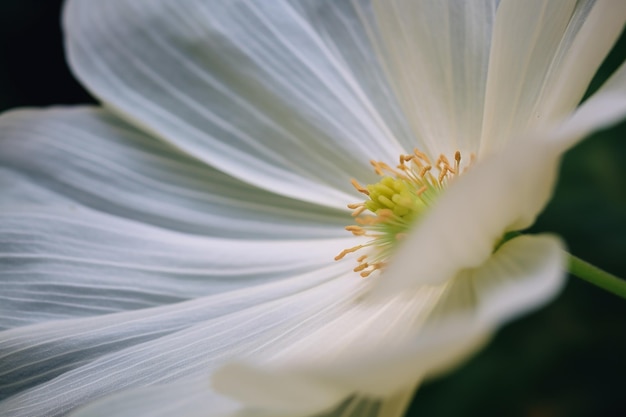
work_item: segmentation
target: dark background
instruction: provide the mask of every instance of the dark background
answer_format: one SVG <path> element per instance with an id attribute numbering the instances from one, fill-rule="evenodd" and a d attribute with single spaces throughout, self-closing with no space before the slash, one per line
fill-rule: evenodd
<path id="1" fill-rule="evenodd" d="M 570 276 L 569 283 L 560 297 L 550 305 L 501 329 L 487 348 L 454 373 L 422 386 L 409 411 L 408 416 L 433 417 L 499 416 L 510 417 L 626 417 L 626 301 Z M 589 138 L 566 155 L 555 196 L 532 230 L 539 232 L 552 231 L 562 236 L 568 244 L 571 252 L 619 276 L 626 278 L 626 122 Z M 64 58 L 59 21 L 61 0 L 0 0 L 0 111 L 15 107 L 94 102 L 71 75 Z M 592 92 L 626 58 L 626 35 L 622 37 L 590 87 Z"/>

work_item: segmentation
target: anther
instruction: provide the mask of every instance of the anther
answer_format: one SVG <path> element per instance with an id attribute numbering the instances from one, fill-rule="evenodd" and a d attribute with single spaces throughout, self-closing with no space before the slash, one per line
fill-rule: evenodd
<path id="1" fill-rule="evenodd" d="M 445 165 L 442 169 L 438 179 L 439 183 L 441 184 L 446 176 L 448 172 L 452 172 L 452 170 L 446 166 Z"/>
<path id="2" fill-rule="evenodd" d="M 414 150 L 414 154 L 419 158 L 425 162 L 430 165 L 432 165 L 428 156 L 420 151 L 416 148 Z"/>
<path id="3" fill-rule="evenodd" d="M 354 225 L 350 225 L 345 227 L 345 230 L 349 231 L 355 235 L 356 236 L 361 236 L 366 234 L 366 232 L 362 227 Z"/>
<path id="4" fill-rule="evenodd" d="M 347 255 L 347 254 L 355 252 L 364 247 L 362 246 L 364 245 L 357 245 L 357 246 L 347 249 L 344 250 L 334 258 L 336 261 L 341 259 Z"/>
<path id="5" fill-rule="evenodd" d="M 363 213 L 367 208 L 366 206 L 362 205 L 354 210 L 351 214 L 354 217 L 356 217 Z"/>
<path id="6" fill-rule="evenodd" d="M 377 183 L 363 186 L 354 179 L 350 180 L 353 186 L 359 192 L 368 196 L 364 202 L 349 204 L 355 224 L 344 228 L 356 236 L 368 239 L 367 243 L 344 250 L 334 258 L 340 260 L 348 254 L 364 248 L 372 248 L 372 252 L 357 258 L 358 266 L 353 270 L 365 278 L 369 276 L 375 271 L 383 268 L 386 261 L 397 243 L 407 237 L 407 231 L 411 223 L 418 219 L 448 183 L 454 180 L 460 174 L 462 157 L 460 151 L 456 151 L 450 161 L 443 153 L 433 163 L 427 155 L 416 149 L 410 154 L 401 154 L 398 158 L 399 165 L 392 167 L 381 161 L 369 161 L 376 173 L 382 177 Z M 471 154 L 469 163 L 464 163 L 464 171 L 472 164 L 476 156 Z"/>
<path id="7" fill-rule="evenodd" d="M 362 186 L 354 179 L 353 180 L 352 178 L 351 183 L 355 189 L 359 192 L 369 196 L 369 192 L 366 188 Z"/>

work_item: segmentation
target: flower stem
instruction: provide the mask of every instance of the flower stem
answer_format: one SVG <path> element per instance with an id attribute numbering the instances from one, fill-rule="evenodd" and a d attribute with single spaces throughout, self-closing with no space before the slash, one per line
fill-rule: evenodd
<path id="1" fill-rule="evenodd" d="M 567 253 L 569 264 L 569 273 L 616 295 L 626 299 L 626 280 L 621 279 L 571 254 Z"/>

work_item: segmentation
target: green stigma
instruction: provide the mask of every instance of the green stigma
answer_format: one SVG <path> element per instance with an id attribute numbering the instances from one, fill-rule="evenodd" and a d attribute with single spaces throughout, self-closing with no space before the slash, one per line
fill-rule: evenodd
<path id="1" fill-rule="evenodd" d="M 366 243 L 342 251 L 335 259 L 339 260 L 348 254 L 367 248 L 371 250 L 357 258 L 358 266 L 353 270 L 365 277 L 382 268 L 399 241 L 405 236 L 408 231 L 423 215 L 450 181 L 459 174 L 461 157 L 459 151 L 455 153 L 453 165 L 442 154 L 433 165 L 424 153 L 415 150 L 413 154 L 401 155 L 399 164 L 395 169 L 382 162 L 371 161 L 376 173 L 382 177 L 379 182 L 362 187 L 356 180 L 352 180 L 353 186 L 361 193 L 367 196 L 365 201 L 348 205 L 357 224 L 345 228 L 355 235 L 370 238 Z M 433 167 L 439 172 L 436 176 L 431 172 Z"/>

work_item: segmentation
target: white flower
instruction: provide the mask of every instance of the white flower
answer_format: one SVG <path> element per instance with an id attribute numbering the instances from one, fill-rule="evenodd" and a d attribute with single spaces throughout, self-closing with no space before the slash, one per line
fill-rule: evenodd
<path id="1" fill-rule="evenodd" d="M 626 66 L 622 66 L 605 86 L 577 108 L 595 71 L 625 25 L 626 3 L 620 0 L 470 1 L 332 1 L 70 0 L 66 6 L 65 23 L 70 66 L 105 106 L 14 111 L 0 118 L 2 297 L 0 324 L 1 413 L 16 416 L 59 416 L 109 393 L 129 390 L 93 405 L 76 415 L 180 416 L 213 415 L 306 415 L 334 409 L 344 415 L 400 416 L 420 379 L 450 366 L 478 347 L 499 324 L 552 298 L 562 283 L 563 256 L 559 240 L 551 236 L 517 236 L 496 249 L 505 232 L 527 228 L 550 197 L 560 154 L 590 132 L 619 120 L 626 112 Z M 461 155 L 460 170 L 474 153 L 478 160 L 441 190 L 394 249 L 383 254 L 384 270 L 362 280 L 349 260 L 333 261 L 335 254 L 368 241 L 343 230 L 351 221 L 344 207 L 358 198 L 349 181 L 376 184 L 369 159 L 394 163 L 417 147 L 431 157 Z"/>

